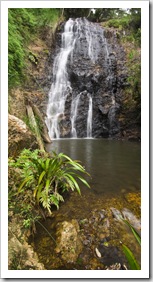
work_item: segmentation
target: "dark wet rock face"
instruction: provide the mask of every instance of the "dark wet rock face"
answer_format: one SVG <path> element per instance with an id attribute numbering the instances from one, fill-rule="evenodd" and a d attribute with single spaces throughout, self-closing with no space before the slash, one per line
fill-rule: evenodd
<path id="1" fill-rule="evenodd" d="M 125 67 L 125 54 L 123 48 L 118 43 L 115 33 L 111 32 L 109 34 L 98 24 L 89 22 L 85 19 L 77 19 L 69 23 L 69 30 L 67 33 L 63 33 L 64 27 L 62 25 L 60 30 L 56 35 L 56 47 L 53 56 L 55 58 L 54 63 L 54 67 L 58 58 L 57 55 L 60 54 L 61 58 L 67 60 L 65 66 L 65 72 L 63 72 L 64 80 L 62 83 L 66 82 L 67 86 L 64 90 L 65 108 L 64 113 L 58 119 L 60 129 L 58 129 L 60 132 L 59 136 L 54 136 L 55 133 L 52 131 L 51 135 L 55 137 L 75 137 L 72 132 L 72 128 L 74 125 L 77 137 L 89 137 L 87 127 L 89 111 L 89 97 L 91 97 L 92 105 L 92 120 L 91 124 L 92 128 L 92 137 L 119 137 L 121 129 L 118 117 L 121 110 L 121 95 L 126 83 L 127 71 Z M 64 45 L 66 44 L 69 36 L 68 32 L 72 34 L 73 33 L 70 44 L 71 44 L 71 51 L 67 57 L 63 56 Z M 74 111 L 76 110 L 75 122 L 72 126 L 72 108 L 72 102 L 76 99 L 80 94 L 77 107 Z M 50 97 L 55 94 L 58 96 L 55 81 L 60 78 L 54 75 L 53 76 L 51 82 L 53 87 L 50 92 Z M 48 119 L 52 118 L 51 117 L 52 108 L 48 107 Z M 58 72 L 58 65 L 55 70 Z M 56 101 L 51 101 L 52 105 Z M 62 45 L 63 49 L 60 49 Z"/>

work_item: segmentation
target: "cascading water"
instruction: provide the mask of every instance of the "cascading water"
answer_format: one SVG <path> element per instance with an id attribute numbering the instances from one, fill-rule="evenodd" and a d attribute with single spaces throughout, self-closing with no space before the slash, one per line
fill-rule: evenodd
<path id="1" fill-rule="evenodd" d="M 91 23 L 85 19 L 85 33 L 86 39 L 88 43 L 88 54 L 92 62 L 95 63 L 98 57 L 98 54 L 100 50 L 100 47 L 99 42 L 97 37 L 96 28 L 93 24 L 92 26 L 92 30 L 91 27 Z M 96 47 L 95 49 L 95 45 L 96 43 Z"/>
<path id="2" fill-rule="evenodd" d="M 87 50 L 88 55 L 92 62 L 95 63 L 98 53 L 98 42 L 96 38 L 96 34 L 92 31 L 91 33 L 90 23 L 85 19 L 76 19 L 74 20 L 70 19 L 66 22 L 62 36 L 62 46 L 60 51 L 56 57 L 54 61 L 53 68 L 53 82 L 49 94 L 49 100 L 47 108 L 47 114 L 46 123 L 49 130 L 49 134 L 51 138 L 60 138 L 60 121 L 64 116 L 65 107 L 65 103 L 67 98 L 68 91 L 71 87 L 71 84 L 69 80 L 67 68 L 67 63 L 70 56 L 72 63 L 73 61 L 73 51 L 75 47 L 79 49 L 80 43 L 81 45 L 82 36 L 85 36 L 88 47 Z M 77 114 L 77 109 L 79 101 L 80 95 L 79 93 L 77 96 L 72 99 L 71 110 L 71 133 L 72 137 L 77 137 L 77 133 L 75 125 Z M 92 122 L 91 121 L 92 116 L 91 109 L 92 111 L 91 102 L 89 103 L 89 111 L 87 119 L 87 137 L 91 137 L 91 126 Z M 95 42 L 97 42 L 97 45 L 95 49 Z M 91 101 L 91 96 L 89 100 Z M 85 30 L 85 34 L 83 34 Z"/>
<path id="3" fill-rule="evenodd" d="M 60 118 L 64 115 L 66 96 L 67 98 L 67 89 L 70 88 L 70 83 L 68 79 L 67 67 L 67 63 L 69 55 L 71 54 L 75 44 L 75 39 L 73 30 L 74 22 L 74 21 L 70 19 L 70 20 L 66 22 L 64 30 L 64 32 L 62 35 L 62 47 L 58 55 L 56 56 L 53 67 L 53 81 L 50 92 L 49 93 L 49 101 L 47 109 L 47 116 L 46 123 L 49 130 L 49 134 L 51 138 L 59 138 L 60 136 L 60 131 L 59 124 Z"/>
<path id="4" fill-rule="evenodd" d="M 75 124 L 77 116 L 79 101 L 81 93 L 79 94 L 78 95 L 78 96 L 72 100 L 71 109 L 71 134 L 73 138 L 77 138 L 77 133 Z"/>
<path id="5" fill-rule="evenodd" d="M 92 137 L 92 111 L 93 113 L 92 104 L 92 98 L 89 94 L 89 107 L 87 121 L 87 137 L 90 138 Z"/>
<path id="6" fill-rule="evenodd" d="M 112 51 L 105 37 L 103 28 L 98 24 L 90 22 L 84 18 L 79 18 L 75 19 L 69 19 L 64 26 L 64 31 L 61 35 L 61 40 L 57 42 L 60 49 L 55 58 L 53 63 L 52 84 L 49 93 L 49 99 L 47 109 L 47 115 L 46 122 L 51 139 L 64 137 L 69 138 L 88 138 L 102 136 L 103 132 L 109 136 L 109 132 L 110 128 L 114 127 L 116 123 L 111 123 L 112 111 L 110 113 L 106 118 L 106 113 L 115 103 L 115 98 L 113 90 L 114 72 L 112 65 L 111 57 Z M 102 111 L 103 116 L 100 115 Z"/>

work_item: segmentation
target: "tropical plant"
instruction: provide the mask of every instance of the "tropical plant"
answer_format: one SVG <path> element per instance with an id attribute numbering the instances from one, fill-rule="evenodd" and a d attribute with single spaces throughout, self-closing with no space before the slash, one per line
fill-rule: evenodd
<path id="1" fill-rule="evenodd" d="M 90 187 L 88 183 L 79 173 L 88 174 L 83 166 L 77 161 L 72 159 L 63 153 L 57 154 L 53 151 L 52 156 L 39 150 L 31 151 L 27 149 L 24 149 L 16 161 L 10 162 L 10 166 L 17 167 L 21 169 L 21 177 L 22 181 L 18 189 L 18 194 L 22 193 L 26 194 L 26 189 L 32 190 L 35 203 L 40 204 L 51 214 L 51 206 L 55 205 L 58 210 L 60 202 L 65 201 L 62 195 L 64 191 L 75 190 L 80 194 L 81 194 L 80 188 L 78 182 L 79 179 L 86 187 Z"/>
<path id="2" fill-rule="evenodd" d="M 122 248 L 128 262 L 131 270 L 140 270 L 140 266 L 135 258 L 133 253 L 132 252 L 126 245 L 122 243 Z M 127 220 L 123 219 L 124 223 L 128 226 L 129 226 L 134 236 L 139 244 L 140 246 L 141 244 L 141 238 L 137 231 L 135 229 Z"/>

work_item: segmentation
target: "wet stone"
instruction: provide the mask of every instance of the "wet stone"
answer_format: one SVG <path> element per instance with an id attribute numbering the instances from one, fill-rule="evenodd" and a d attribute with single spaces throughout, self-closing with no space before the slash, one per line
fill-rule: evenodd
<path id="1" fill-rule="evenodd" d="M 61 255 L 62 259 L 68 263 L 75 263 L 82 249 L 82 244 L 79 237 L 79 226 L 77 220 L 71 220 L 71 222 L 69 222 L 65 221 L 59 224 L 58 224 L 56 233 L 57 237 L 56 242 L 57 242 L 57 246 L 55 250 L 55 251 Z"/>
<path id="2" fill-rule="evenodd" d="M 126 262 L 126 261 L 123 254 L 121 252 L 118 247 L 112 246 L 105 246 L 102 244 L 101 244 L 98 249 L 99 249 L 100 253 L 101 253 L 101 257 L 100 260 L 104 265 L 109 266 L 116 263 L 122 263 L 122 264 Z"/>

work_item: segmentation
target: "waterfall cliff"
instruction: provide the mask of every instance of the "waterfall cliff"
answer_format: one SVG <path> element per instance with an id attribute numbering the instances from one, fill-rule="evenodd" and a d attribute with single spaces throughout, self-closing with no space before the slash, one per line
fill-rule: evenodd
<path id="1" fill-rule="evenodd" d="M 47 115 L 46 122 L 49 132 L 50 138 L 60 138 L 65 137 L 72 138 L 111 137 L 120 134 L 120 125 L 117 116 L 120 110 L 120 96 L 122 87 L 124 84 L 125 77 L 118 73 L 117 65 L 118 61 L 122 65 L 124 56 L 124 52 L 117 46 L 117 39 L 114 35 L 114 41 L 108 44 L 109 36 L 99 24 L 90 22 L 84 18 L 78 18 L 76 19 L 69 19 L 65 24 L 61 26 L 61 30 L 58 32 L 57 37 L 51 76 L 51 84 L 47 108 Z"/>

